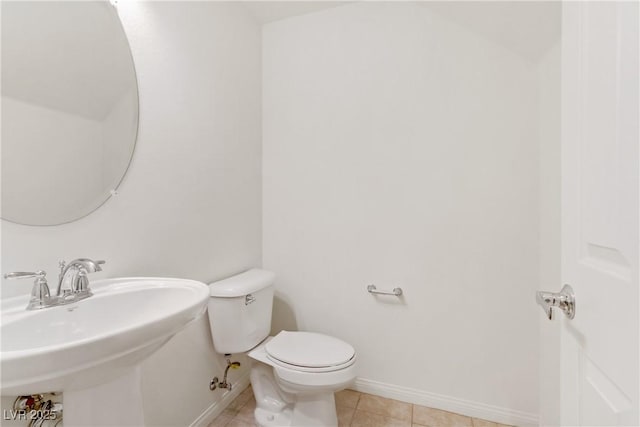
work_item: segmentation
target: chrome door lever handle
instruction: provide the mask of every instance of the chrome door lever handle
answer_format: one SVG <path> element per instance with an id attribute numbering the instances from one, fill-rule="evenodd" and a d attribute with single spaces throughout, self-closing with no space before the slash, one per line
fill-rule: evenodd
<path id="1" fill-rule="evenodd" d="M 553 317 L 553 307 L 559 308 L 569 319 L 573 319 L 575 316 L 575 296 L 573 290 L 569 285 L 565 284 L 559 293 L 548 292 L 544 291 L 537 291 L 536 298 L 537 303 L 544 309 L 547 316 L 550 321 Z"/>

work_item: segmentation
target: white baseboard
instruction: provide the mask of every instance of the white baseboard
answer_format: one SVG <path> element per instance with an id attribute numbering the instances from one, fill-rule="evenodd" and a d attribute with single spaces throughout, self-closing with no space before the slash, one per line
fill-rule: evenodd
<path id="1" fill-rule="evenodd" d="M 355 383 L 354 389 L 357 391 L 377 395 L 383 397 L 457 413 L 468 416 L 487 420 L 503 424 L 518 426 L 538 426 L 538 414 L 529 413 L 462 399 L 399 386 L 366 379 L 358 378 Z"/>
<path id="2" fill-rule="evenodd" d="M 376 381 L 358 378 L 353 388 L 357 391 L 377 395 L 383 397 L 457 413 L 468 416 L 487 420 L 503 424 L 526 427 L 538 426 L 538 415 L 534 414 L 462 399 Z M 213 403 L 191 423 L 190 427 L 207 427 L 249 384 L 249 371 L 234 383 L 234 387 L 231 392 L 225 391 L 221 399 Z"/>
<path id="3" fill-rule="evenodd" d="M 190 424 L 190 427 L 207 427 L 217 416 L 221 414 L 224 409 L 249 385 L 250 379 L 249 370 L 244 375 L 233 383 L 233 389 L 230 391 L 227 390 L 222 393 L 222 398 L 214 402 Z"/>

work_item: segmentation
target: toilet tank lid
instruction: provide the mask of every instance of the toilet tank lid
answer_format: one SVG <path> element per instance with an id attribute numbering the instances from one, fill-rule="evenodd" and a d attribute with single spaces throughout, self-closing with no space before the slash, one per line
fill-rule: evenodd
<path id="1" fill-rule="evenodd" d="M 219 281 L 213 282 L 209 284 L 210 294 L 213 297 L 220 297 L 224 298 L 239 297 L 261 290 L 273 284 L 276 275 L 271 271 L 260 269 L 250 269 L 250 270 Z"/>

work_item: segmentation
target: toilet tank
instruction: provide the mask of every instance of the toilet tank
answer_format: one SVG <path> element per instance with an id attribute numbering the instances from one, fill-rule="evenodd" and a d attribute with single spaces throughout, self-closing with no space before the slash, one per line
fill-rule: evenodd
<path id="1" fill-rule="evenodd" d="M 275 273 L 260 269 L 252 269 L 243 273 L 209 284 L 210 296 L 208 307 L 208 314 L 213 342 L 216 352 L 223 354 L 241 353 L 250 350 L 266 338 L 270 334 L 274 289 Z"/>

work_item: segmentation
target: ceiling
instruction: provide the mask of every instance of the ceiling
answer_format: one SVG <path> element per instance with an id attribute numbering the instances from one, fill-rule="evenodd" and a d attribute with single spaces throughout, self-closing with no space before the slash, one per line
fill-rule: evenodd
<path id="1" fill-rule="evenodd" d="M 559 39 L 560 29 L 561 5 L 560 1 L 459 1 L 451 0 L 449 1 L 420 1 L 416 2 L 443 17 L 466 28 L 471 31 L 528 59 L 536 61 Z M 260 23 L 266 23 L 353 3 L 353 1 L 250 1 L 242 2 Z"/>
<path id="2" fill-rule="evenodd" d="M 260 23 L 266 23 L 301 15 L 307 14 L 334 7 L 341 6 L 350 2 L 344 1 L 298 1 L 293 0 L 289 1 L 243 1 L 242 3 Z"/>
<path id="3" fill-rule="evenodd" d="M 559 40 L 560 35 L 561 5 L 560 1 L 429 1 L 420 3 L 444 17 L 514 52 L 531 60 L 537 60 L 552 46 Z"/>

